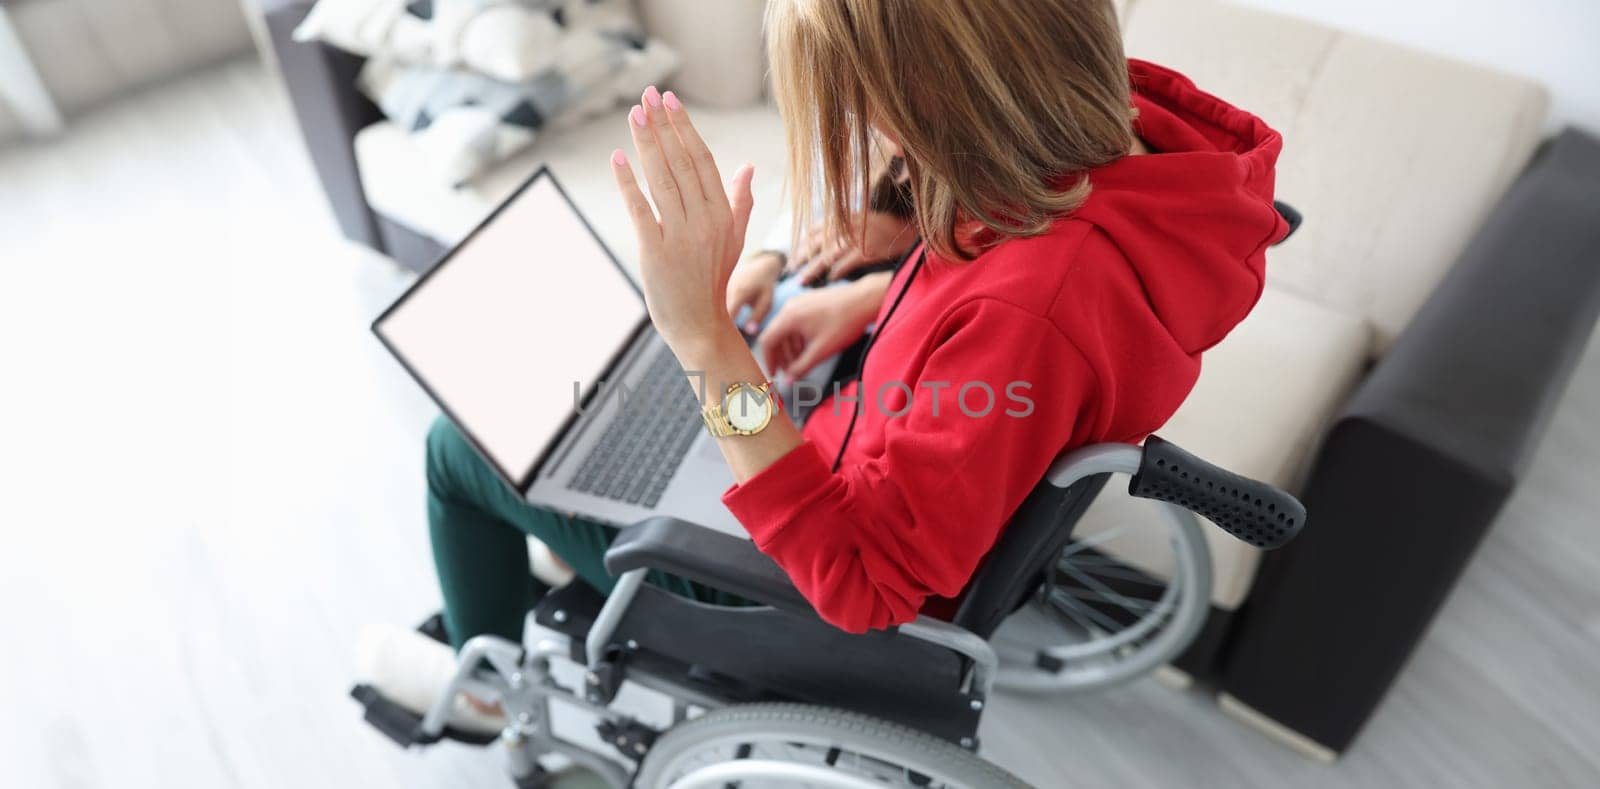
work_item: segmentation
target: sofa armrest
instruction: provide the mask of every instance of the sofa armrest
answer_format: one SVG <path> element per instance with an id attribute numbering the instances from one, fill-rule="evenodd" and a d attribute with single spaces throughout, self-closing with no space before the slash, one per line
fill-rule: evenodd
<path id="1" fill-rule="evenodd" d="M 776 563 L 757 549 L 752 541 L 716 531 L 679 519 L 661 515 L 622 530 L 603 558 L 607 571 L 616 577 L 634 569 L 655 569 L 711 586 L 719 590 L 785 611 L 816 618 L 815 611 Z"/>
<path id="2" fill-rule="evenodd" d="M 1457 263 L 1337 418 L 1319 454 L 1304 497 L 1310 521 L 1302 537 L 1279 553 L 1267 555 L 1224 659 L 1222 689 L 1236 701 L 1335 752 L 1346 748 L 1391 685 L 1528 464 L 1595 326 L 1600 296 L 1600 140 L 1569 130 L 1553 140 L 1512 188 Z"/>
<path id="3" fill-rule="evenodd" d="M 357 132 L 382 118 L 380 111 L 356 89 L 355 80 L 365 60 L 318 42 L 296 42 L 291 35 L 310 10 L 312 3 L 305 0 L 264 0 L 262 8 L 274 53 L 311 159 L 343 234 L 350 239 L 382 251 L 375 218 L 366 200 L 352 144 Z"/>
<path id="4" fill-rule="evenodd" d="M 1512 188 L 1459 260 L 1349 404 L 1344 416 L 1368 421 L 1430 446 L 1487 476 L 1515 481 L 1522 475 L 1592 333 L 1600 306 L 1600 139 L 1570 129 L 1553 140 Z"/>

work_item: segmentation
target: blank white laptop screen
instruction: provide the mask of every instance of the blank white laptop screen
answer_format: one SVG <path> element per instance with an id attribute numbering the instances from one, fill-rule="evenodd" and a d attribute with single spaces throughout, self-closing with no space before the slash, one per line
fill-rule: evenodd
<path id="1" fill-rule="evenodd" d="M 645 315 L 641 298 L 625 274 L 548 174 L 542 171 L 373 324 L 376 332 L 507 479 L 524 488 L 538 459 L 574 410 L 573 382 L 590 389 Z"/>

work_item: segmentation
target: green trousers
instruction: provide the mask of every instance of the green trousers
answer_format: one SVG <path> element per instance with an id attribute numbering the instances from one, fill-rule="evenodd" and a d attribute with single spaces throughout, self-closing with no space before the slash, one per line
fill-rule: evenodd
<path id="1" fill-rule="evenodd" d="M 573 568 L 580 580 L 607 594 L 617 582 L 603 567 L 603 556 L 618 531 L 600 523 L 568 517 L 529 504 L 494 472 L 447 419 L 440 417 L 431 428 L 426 445 L 427 503 L 432 552 L 443 598 L 446 629 L 456 649 L 476 635 L 489 634 L 520 641 L 526 614 L 549 589 L 531 574 L 526 537 L 536 537 Z M 741 598 L 665 573 L 650 571 L 648 582 L 677 594 L 720 605 L 748 605 Z"/>

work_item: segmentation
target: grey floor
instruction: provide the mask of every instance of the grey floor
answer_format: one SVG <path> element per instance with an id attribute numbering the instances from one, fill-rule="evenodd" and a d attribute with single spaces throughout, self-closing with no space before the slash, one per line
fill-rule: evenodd
<path id="1" fill-rule="evenodd" d="M 407 281 L 379 257 L 338 240 L 282 99 L 258 64 L 241 60 L 83 117 L 63 140 L 0 150 L 0 530 L 0 785 L 15 787 L 146 787 L 501 786 L 493 757 L 454 746 L 402 754 L 363 726 L 346 697 L 353 632 L 365 621 L 409 622 L 436 605 L 424 539 L 420 442 L 432 409 L 367 336 L 365 324 Z M 985 733 L 989 755 L 1040 786 L 1600 786 L 1600 483 L 1600 347 L 1591 347 L 1531 474 L 1355 750 L 1332 768 L 1312 764 L 1220 714 L 1203 693 L 1175 693 L 1150 681 L 1082 698 L 1006 698 L 993 707 Z"/>

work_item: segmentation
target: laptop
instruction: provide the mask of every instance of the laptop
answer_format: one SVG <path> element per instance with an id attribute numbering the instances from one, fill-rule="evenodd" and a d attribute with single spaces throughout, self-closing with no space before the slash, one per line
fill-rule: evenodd
<path id="1" fill-rule="evenodd" d="M 719 499 L 733 478 L 700 417 L 695 388 L 650 323 L 642 293 L 547 169 L 541 169 L 373 322 L 373 331 L 507 485 L 534 505 L 620 527 L 664 514 L 741 537 L 748 536 Z"/>

